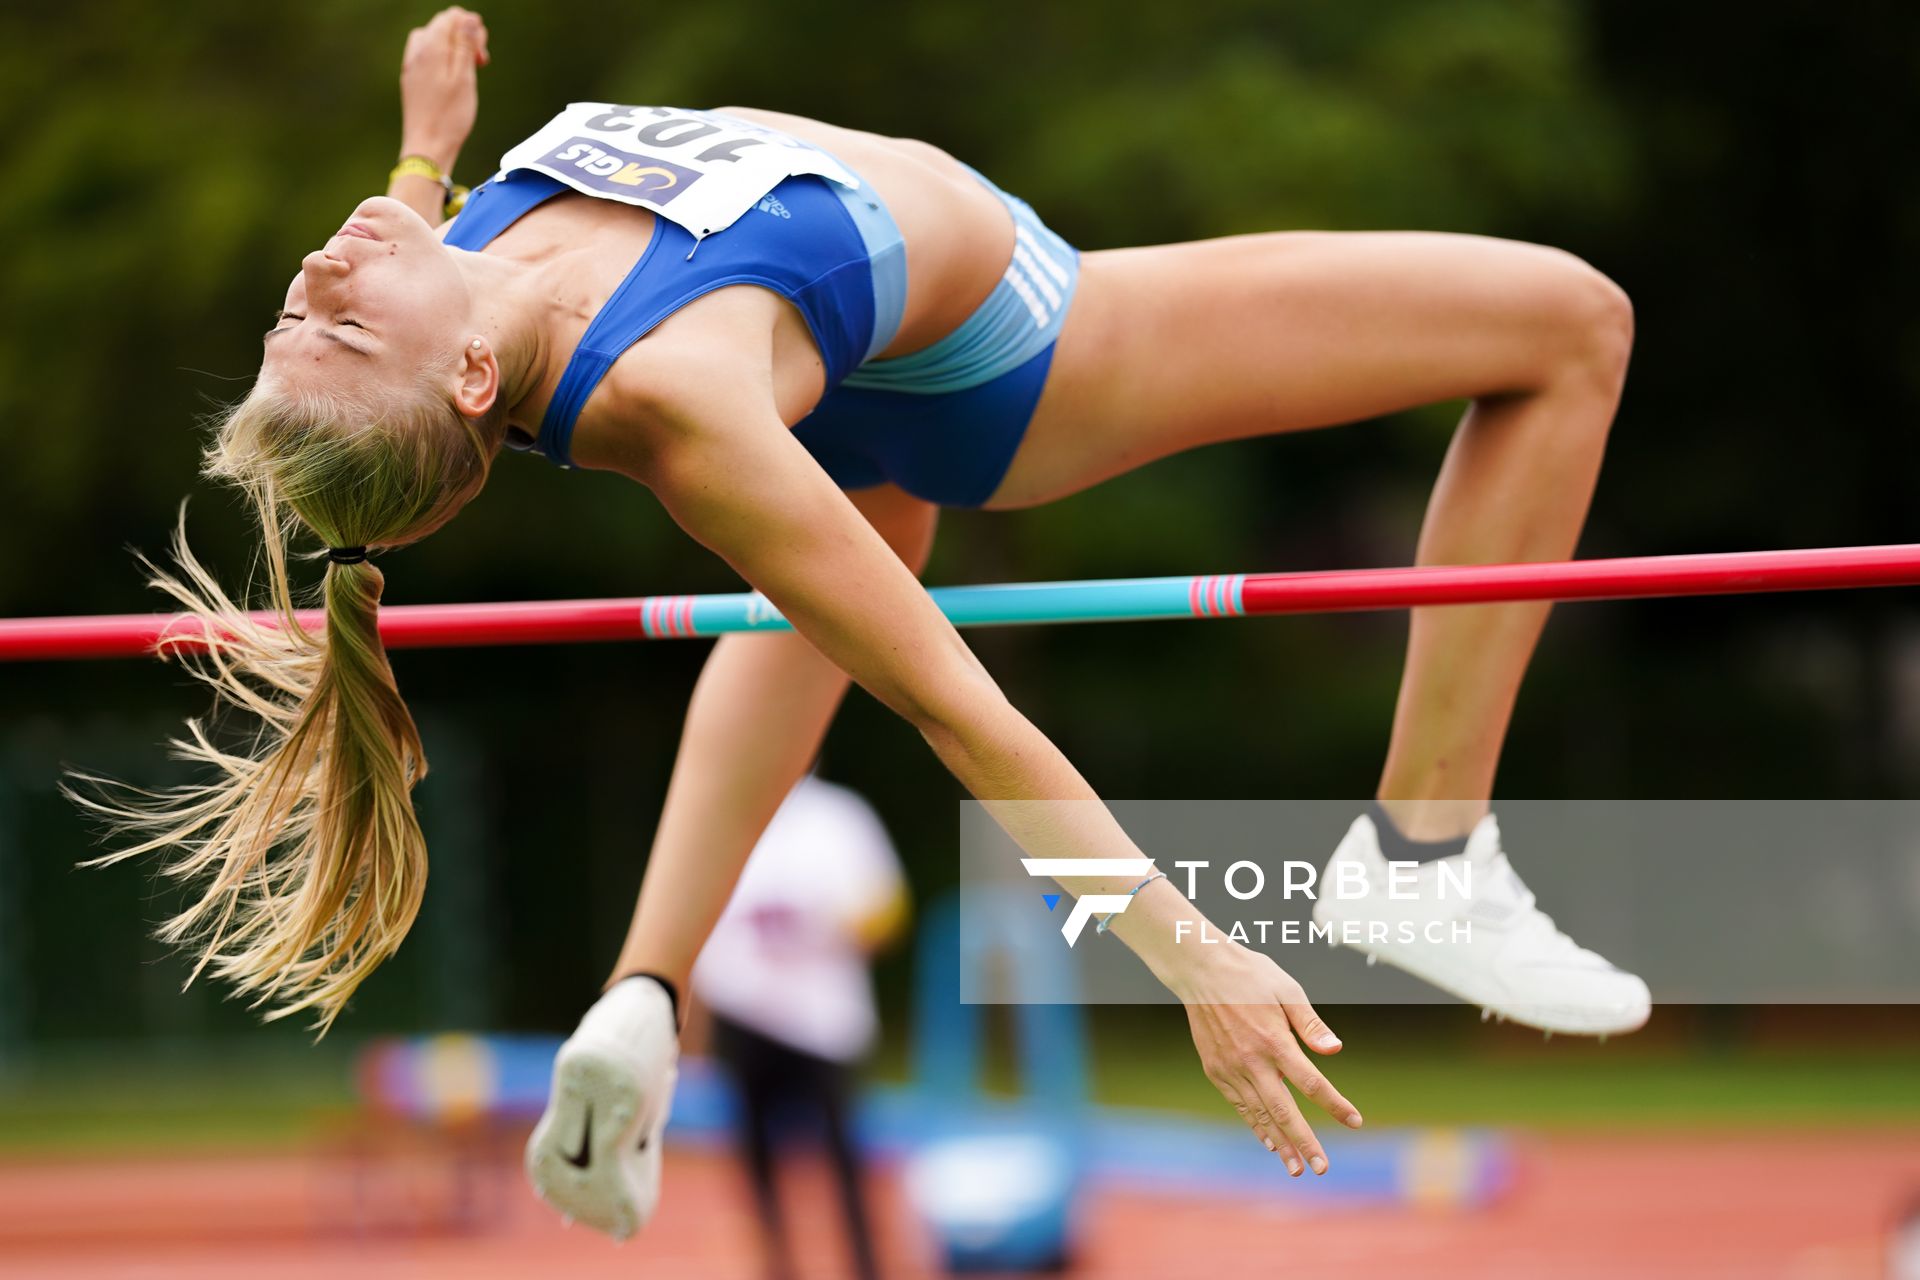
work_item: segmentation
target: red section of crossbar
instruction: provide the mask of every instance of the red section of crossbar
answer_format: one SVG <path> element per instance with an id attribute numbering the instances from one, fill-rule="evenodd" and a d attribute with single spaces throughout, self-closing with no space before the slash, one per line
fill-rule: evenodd
<path id="1" fill-rule="evenodd" d="M 388 648 L 432 648 L 492 645 L 577 643 L 642 638 L 640 598 L 486 604 L 395 606 L 380 611 L 381 637 Z M 162 614 L 132 614 L 0 620 L 0 661 L 125 657 L 150 655 L 164 642 L 185 641 L 188 648 L 201 629 L 196 619 Z M 303 625 L 318 630 L 323 621 L 317 610 L 298 614 Z M 272 623 L 268 615 L 255 615 L 260 621 Z"/>
<path id="2" fill-rule="evenodd" d="M 1920 585 L 1920 544 L 1475 566 L 1401 568 L 1247 576 L 1242 591 L 1243 613 L 1254 615 L 1402 608 L 1409 606 L 1551 600 L 1608 599 Z"/>
<path id="3" fill-rule="evenodd" d="M 1240 610 L 1249 615 L 1385 609 L 1430 605 L 1670 596 L 1920 585 L 1920 544 L 1501 565 L 1423 567 L 1246 576 Z M 572 643 L 645 638 L 641 598 L 492 604 L 397 606 L 381 610 L 381 635 L 390 648 Z M 0 661 L 138 656 L 151 653 L 164 641 L 190 640 L 199 630 L 193 621 L 159 613 L 0 620 Z M 301 615 L 307 626 L 319 626 L 317 615 Z"/>

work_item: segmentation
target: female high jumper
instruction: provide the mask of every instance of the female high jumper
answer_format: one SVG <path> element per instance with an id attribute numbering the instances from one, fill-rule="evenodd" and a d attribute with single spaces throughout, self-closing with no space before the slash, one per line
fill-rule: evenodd
<path id="1" fill-rule="evenodd" d="M 765 111 L 574 104 L 517 148 L 448 222 L 449 173 L 474 121 L 487 32 L 478 16 L 454 7 L 410 35 L 403 64 L 403 157 L 387 196 L 363 201 L 291 281 L 253 389 L 220 423 L 207 469 L 244 487 L 258 508 L 275 627 L 256 626 L 185 547 L 158 583 L 217 636 L 200 674 L 263 724 L 251 753 L 230 751 L 194 725 L 180 745 L 212 780 L 162 795 L 93 794 L 89 803 L 139 836 L 115 858 L 173 845 L 205 895 L 163 930 L 239 991 L 330 1025 L 355 987 L 400 944 L 421 902 L 427 855 L 409 796 L 426 763 L 376 631 L 385 554 L 434 532 L 480 491 L 502 445 L 629 477 L 791 619 L 797 634 L 724 637 L 695 688 L 632 926 L 608 988 L 559 1055 L 552 1101 L 527 1151 L 535 1185 L 560 1210 L 624 1238 L 653 1212 L 676 1049 L 677 993 L 760 831 L 811 760 L 851 679 L 908 720 L 957 779 L 981 801 L 1067 800 L 1054 819 L 995 809 L 1027 850 L 1143 859 L 1068 760 L 1011 704 L 919 584 L 941 506 L 1019 509 L 1060 499 L 1165 456 L 1211 443 L 1346 423 L 1453 398 L 1470 402 L 1437 480 L 1417 548 L 1422 565 L 1552 560 L 1570 555 L 1583 522 L 1628 363 L 1632 315 L 1623 291 L 1577 258 L 1550 248 L 1463 235 L 1280 233 L 1078 254 L 1021 202 L 936 147 Z M 1576 1033 L 1632 1030 L 1648 1016 L 1647 988 L 1557 931 L 1507 865 L 1488 802 L 1508 718 L 1548 606 L 1416 609 L 1377 804 L 1355 821 L 1335 859 L 1472 863 L 1473 946 L 1381 945 L 1376 955 L 1517 1020 Z M 1258 1137 L 1297 1174 L 1327 1162 L 1287 1084 L 1348 1126 L 1361 1117 L 1301 1051 L 1341 1047 L 1294 980 L 1265 955 L 1240 945 L 1175 946 L 1175 923 L 1201 918 L 1180 890 L 1151 874 L 1069 877 L 1070 892 L 1133 897 L 1111 928 L 1184 1003 L 1203 1069 Z M 323 631 L 294 622 L 294 544 L 326 547 Z"/>

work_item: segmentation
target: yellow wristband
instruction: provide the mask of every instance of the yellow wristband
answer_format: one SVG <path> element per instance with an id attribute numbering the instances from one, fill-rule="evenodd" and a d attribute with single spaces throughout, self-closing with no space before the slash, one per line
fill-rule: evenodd
<path id="1" fill-rule="evenodd" d="M 416 154 L 411 154 L 402 157 L 389 174 L 389 184 L 402 177 L 420 177 L 440 184 L 446 194 L 443 204 L 443 215 L 450 217 L 458 213 L 464 205 L 469 193 L 468 188 L 454 184 L 449 176 L 438 164 L 428 157 Z"/>
<path id="2" fill-rule="evenodd" d="M 444 187 L 450 185 L 450 179 L 446 172 L 435 162 L 426 156 L 417 154 L 410 154 L 402 157 L 390 173 L 390 181 L 405 176 L 413 176 L 422 177 L 440 184 Z"/>

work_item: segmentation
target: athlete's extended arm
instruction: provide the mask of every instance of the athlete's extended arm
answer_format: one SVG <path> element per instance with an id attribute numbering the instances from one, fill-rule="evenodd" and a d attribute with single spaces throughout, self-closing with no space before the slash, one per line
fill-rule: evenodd
<path id="1" fill-rule="evenodd" d="M 715 368 L 681 369 L 673 387 L 660 392 L 645 450 L 625 470 L 653 490 L 681 526 L 728 562 L 774 603 L 816 649 L 916 728 L 954 775 L 1035 856 L 1138 859 L 1142 856 L 1074 767 L 1006 698 L 907 568 L 808 455 L 777 416 L 766 368 L 714 354 Z M 1293 1031 L 1322 1053 L 1339 1048 L 1296 984 L 1263 955 L 1230 945 L 1178 946 L 1172 921 L 1203 918 L 1172 886 L 1155 882 L 1113 929 L 1185 1003 L 1204 1067 L 1257 1133 L 1298 1171 L 1300 1162 L 1324 1170 L 1324 1155 L 1281 1082 L 1283 1077 L 1347 1124 L 1359 1116 L 1300 1052 Z M 1133 878 L 1073 877 L 1067 887 L 1078 893 L 1124 894 L 1135 886 Z M 652 967 L 681 972 L 693 956 L 654 952 L 648 938 L 633 941 Z"/>
<path id="2" fill-rule="evenodd" d="M 689 706 L 666 800 L 649 858 L 647 875 L 629 934 L 612 977 L 643 970 L 663 973 L 685 988 L 685 967 L 668 967 L 684 956 L 689 962 L 713 928 L 745 862 L 771 816 L 811 762 L 848 685 L 848 676 L 799 634 L 723 636 L 707 659 Z M 892 486 L 849 494 L 855 507 L 911 572 L 923 568 L 933 542 L 938 509 Z"/>
<path id="3" fill-rule="evenodd" d="M 455 5 L 438 13 L 428 23 L 410 32 L 404 50 L 400 77 L 402 123 L 400 155 L 419 155 L 431 160 L 450 176 L 476 119 L 478 106 L 477 69 L 489 62 L 487 29 L 479 15 Z M 432 226 L 443 222 L 446 191 L 440 184 L 422 176 L 402 176 L 391 181 L 386 194 L 409 205 Z"/>

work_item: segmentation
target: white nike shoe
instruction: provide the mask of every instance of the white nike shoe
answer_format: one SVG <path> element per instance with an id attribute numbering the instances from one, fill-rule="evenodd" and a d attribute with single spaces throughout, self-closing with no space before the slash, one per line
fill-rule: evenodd
<path id="1" fill-rule="evenodd" d="M 671 1002 L 661 985 L 645 978 L 619 981 L 591 1007 L 556 1056 L 549 1102 L 527 1145 L 524 1165 L 538 1195 L 570 1221 L 586 1223 L 620 1241 L 629 1238 L 650 1220 L 660 1197 L 662 1138 L 677 1077 L 678 1032 Z"/>
<path id="2" fill-rule="evenodd" d="M 1550 1032 L 1601 1036 L 1637 1030 L 1650 1017 L 1651 997 L 1645 982 L 1575 943 L 1535 906 L 1535 897 L 1509 865 L 1493 814 L 1483 818 L 1471 833 L 1463 853 L 1402 869 L 1393 887 L 1400 897 L 1389 896 L 1389 872 L 1372 819 L 1364 814 L 1355 820 L 1318 881 L 1313 921 L 1331 931 L 1330 941 L 1386 962 L 1494 1015 Z M 1343 881 L 1354 896 L 1339 897 Z"/>

